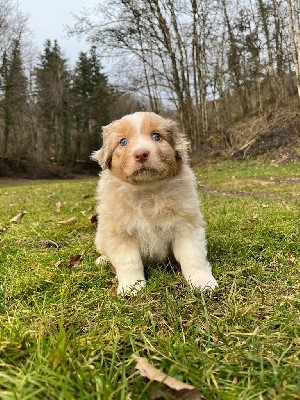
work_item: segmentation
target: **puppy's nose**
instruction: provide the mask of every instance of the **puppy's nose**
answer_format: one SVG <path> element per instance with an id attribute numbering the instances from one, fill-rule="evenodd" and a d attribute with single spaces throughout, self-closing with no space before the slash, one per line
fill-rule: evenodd
<path id="1" fill-rule="evenodd" d="M 148 150 L 144 149 L 139 149 L 134 152 L 134 157 L 137 162 L 143 163 L 148 159 L 150 152 Z"/>

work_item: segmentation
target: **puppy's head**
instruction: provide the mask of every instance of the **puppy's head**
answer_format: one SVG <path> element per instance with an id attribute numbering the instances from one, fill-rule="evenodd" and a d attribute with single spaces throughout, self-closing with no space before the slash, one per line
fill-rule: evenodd
<path id="1" fill-rule="evenodd" d="M 175 176 L 180 173 L 182 164 L 187 161 L 187 143 L 184 137 L 180 132 L 175 122 L 169 119 L 166 119 L 154 113 L 146 112 L 138 112 L 126 116 L 108 125 L 103 128 L 103 145 L 101 149 L 93 154 L 92 158 L 100 163 L 102 169 L 109 168 L 113 174 L 126 182 L 135 184 L 149 182 Z"/>

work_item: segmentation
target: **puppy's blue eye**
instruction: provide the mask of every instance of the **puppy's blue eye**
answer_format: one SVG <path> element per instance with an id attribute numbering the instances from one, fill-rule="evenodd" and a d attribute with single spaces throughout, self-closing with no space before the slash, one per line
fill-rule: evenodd
<path id="1" fill-rule="evenodd" d="M 119 143 L 120 145 L 124 147 L 125 146 L 128 144 L 128 140 L 126 138 L 122 138 Z"/>
<path id="2" fill-rule="evenodd" d="M 161 137 L 161 135 L 159 133 L 155 132 L 153 133 L 152 134 L 152 139 L 155 141 L 160 141 Z"/>

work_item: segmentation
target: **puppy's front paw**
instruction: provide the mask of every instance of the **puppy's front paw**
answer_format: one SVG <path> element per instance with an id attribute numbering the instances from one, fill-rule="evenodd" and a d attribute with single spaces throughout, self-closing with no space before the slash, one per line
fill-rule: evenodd
<path id="1" fill-rule="evenodd" d="M 189 283 L 192 288 L 202 290 L 212 290 L 219 286 L 218 285 L 218 284 L 211 272 L 202 272 L 189 277 Z"/>
<path id="2" fill-rule="evenodd" d="M 146 281 L 144 280 L 138 280 L 136 281 L 125 281 L 119 282 L 118 288 L 117 289 L 117 293 L 123 295 L 135 295 L 146 285 Z"/>

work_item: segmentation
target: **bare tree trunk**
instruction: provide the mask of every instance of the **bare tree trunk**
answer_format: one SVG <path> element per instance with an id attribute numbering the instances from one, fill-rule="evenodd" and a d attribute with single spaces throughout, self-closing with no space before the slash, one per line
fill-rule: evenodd
<path id="1" fill-rule="evenodd" d="M 293 60 L 294 62 L 297 82 L 297 86 L 298 98 L 300 102 L 300 30 L 299 7 L 299 0 L 287 0 L 289 16 L 289 28 L 291 44 Z"/>
<path id="2" fill-rule="evenodd" d="M 247 114 L 249 110 L 248 102 L 245 93 L 245 91 L 241 83 L 242 81 L 242 75 L 240 66 L 239 61 L 239 56 L 235 36 L 229 19 L 227 7 L 227 0 L 222 0 L 222 3 L 224 15 L 224 21 L 227 28 L 231 54 L 231 61 L 228 66 L 230 72 L 231 72 L 236 90 L 237 93 L 240 99 L 241 104 L 242 108 L 244 114 Z"/>

